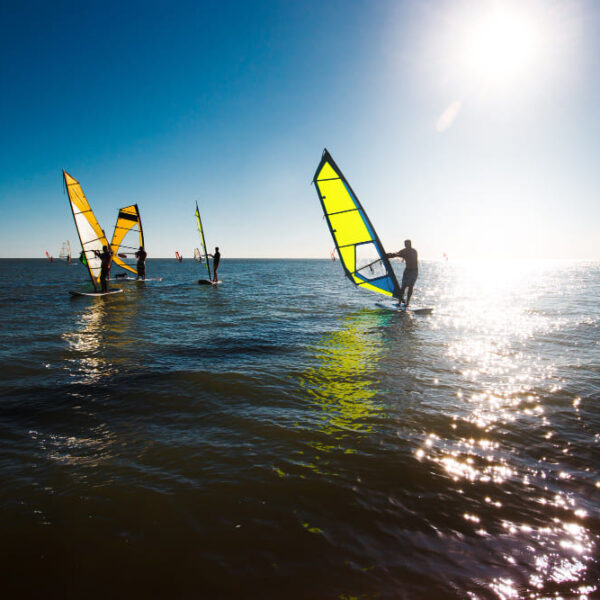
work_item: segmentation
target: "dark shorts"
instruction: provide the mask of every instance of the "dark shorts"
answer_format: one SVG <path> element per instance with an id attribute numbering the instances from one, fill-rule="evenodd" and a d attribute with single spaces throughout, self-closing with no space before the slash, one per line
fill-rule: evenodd
<path id="1" fill-rule="evenodd" d="M 414 286 L 418 276 L 418 269 L 412 269 L 406 268 L 404 271 L 402 281 L 402 287 L 410 287 Z"/>
<path id="2" fill-rule="evenodd" d="M 137 266 L 138 277 L 145 277 L 145 263 L 138 263 Z"/>

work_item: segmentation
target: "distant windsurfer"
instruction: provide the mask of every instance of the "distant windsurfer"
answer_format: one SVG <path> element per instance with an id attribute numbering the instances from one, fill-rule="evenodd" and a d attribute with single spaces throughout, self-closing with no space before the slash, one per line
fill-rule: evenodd
<path id="1" fill-rule="evenodd" d="M 217 271 L 219 266 L 220 260 L 220 256 L 219 247 L 216 247 L 215 250 L 214 254 L 209 254 L 209 256 L 213 257 L 213 283 L 217 283 L 218 282 Z"/>
<path id="2" fill-rule="evenodd" d="M 147 254 L 143 246 L 140 246 L 138 251 L 134 254 L 137 259 L 137 273 L 138 271 L 137 279 L 145 280 L 145 263 L 147 256 Z"/>
<path id="3" fill-rule="evenodd" d="M 414 285 L 418 276 L 418 255 L 416 250 L 412 246 L 411 240 L 405 240 L 403 249 L 395 253 L 389 253 L 385 256 L 392 258 L 398 257 L 404 259 L 406 266 L 403 274 L 400 295 L 400 305 L 404 304 L 404 293 L 407 289 L 407 297 L 405 305 L 403 306 L 408 307 L 413 291 Z"/>
<path id="4" fill-rule="evenodd" d="M 101 252 L 94 250 L 95 255 L 101 260 L 101 271 L 100 275 L 101 291 L 106 293 L 108 290 L 108 286 L 107 282 L 109 278 L 110 271 L 110 267 L 112 262 L 113 252 L 109 249 L 107 245 L 103 245 L 103 252 Z"/>

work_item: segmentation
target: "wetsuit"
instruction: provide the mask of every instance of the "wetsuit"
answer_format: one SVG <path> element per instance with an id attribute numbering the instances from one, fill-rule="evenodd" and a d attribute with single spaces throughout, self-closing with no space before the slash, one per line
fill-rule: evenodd
<path id="1" fill-rule="evenodd" d="M 144 249 L 140 249 L 135 253 L 135 257 L 138 259 L 137 264 L 138 279 L 141 278 L 145 280 L 145 262 L 147 255 L 146 251 Z"/>
<path id="2" fill-rule="evenodd" d="M 218 281 L 217 275 L 217 271 L 219 266 L 220 260 L 220 256 L 221 256 L 219 251 L 216 251 L 213 256 L 213 281 L 216 282 Z"/>
<path id="3" fill-rule="evenodd" d="M 100 278 L 101 288 L 102 292 L 108 292 L 108 286 L 107 281 L 109 277 L 110 272 L 110 268 L 112 260 L 112 250 L 108 250 L 102 252 L 94 251 L 96 255 L 101 261 L 101 271 Z"/>

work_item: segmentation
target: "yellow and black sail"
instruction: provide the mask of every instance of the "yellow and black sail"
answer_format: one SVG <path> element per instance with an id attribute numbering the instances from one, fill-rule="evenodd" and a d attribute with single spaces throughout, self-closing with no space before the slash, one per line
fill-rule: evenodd
<path id="1" fill-rule="evenodd" d="M 357 286 L 392 297 L 399 298 L 400 286 L 382 245 L 364 209 L 341 171 L 327 150 L 325 149 L 313 180 L 332 236 L 339 256 L 347 277 Z"/>
<path id="2" fill-rule="evenodd" d="M 101 261 L 95 251 L 102 252 L 104 246 L 109 246 L 104 232 L 100 226 L 84 194 L 80 184 L 76 179 L 63 170 L 63 176 L 78 234 L 83 250 L 82 262 L 86 266 L 95 289 L 98 290 L 101 268 Z"/>
<path id="3" fill-rule="evenodd" d="M 111 243 L 111 247 L 113 254 L 113 263 L 137 275 L 137 270 L 130 265 L 124 262 L 123 257 L 130 255 L 134 255 L 140 246 L 144 246 L 144 241 L 143 230 L 138 205 L 134 204 L 120 209 L 114 231 Z M 134 239 L 139 235 L 139 245 L 134 247 Z M 126 236 L 128 243 L 124 244 Z M 128 236 L 131 232 L 132 236 Z"/>

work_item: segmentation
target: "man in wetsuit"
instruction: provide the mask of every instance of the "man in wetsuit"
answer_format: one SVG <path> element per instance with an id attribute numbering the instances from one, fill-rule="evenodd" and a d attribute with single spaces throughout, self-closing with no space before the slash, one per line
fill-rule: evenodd
<path id="1" fill-rule="evenodd" d="M 95 255 L 101 260 L 101 272 L 100 276 L 101 290 L 103 292 L 108 292 L 108 286 L 107 282 L 109 278 L 110 268 L 112 261 L 113 252 L 107 245 L 103 245 L 103 252 L 101 252 L 94 250 Z"/>
<path id="2" fill-rule="evenodd" d="M 147 254 L 143 246 L 140 246 L 138 251 L 134 254 L 137 259 L 137 273 L 138 271 L 137 279 L 145 280 L 145 261 L 147 257 Z"/>
<path id="3" fill-rule="evenodd" d="M 403 275 L 400 293 L 400 305 L 402 305 L 404 301 L 404 293 L 406 289 L 408 289 L 405 307 L 406 309 L 408 306 L 413 292 L 413 288 L 418 276 L 418 258 L 417 251 L 412 246 L 411 240 L 405 240 L 404 245 L 406 246 L 401 251 L 394 253 L 390 253 L 386 255 L 389 258 L 399 257 L 404 259 L 406 266 Z"/>
<path id="4" fill-rule="evenodd" d="M 217 283 L 218 279 L 217 276 L 217 272 L 220 261 L 220 256 L 219 248 L 217 247 L 215 248 L 215 252 L 214 254 L 210 254 L 208 255 L 213 257 L 213 283 Z"/>

